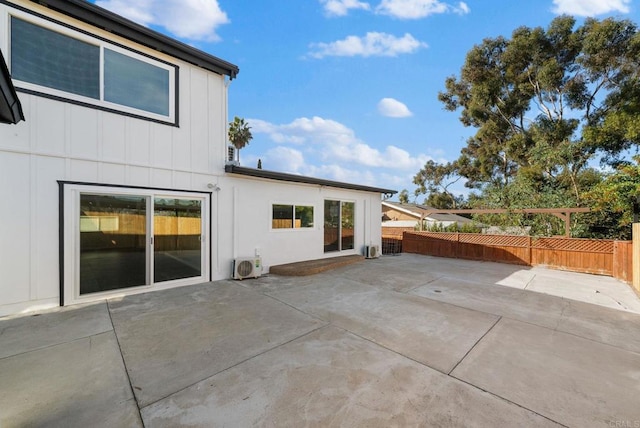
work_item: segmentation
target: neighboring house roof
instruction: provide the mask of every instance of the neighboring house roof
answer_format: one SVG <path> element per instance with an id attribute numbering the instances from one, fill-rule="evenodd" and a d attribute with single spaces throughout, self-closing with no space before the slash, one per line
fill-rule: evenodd
<path id="1" fill-rule="evenodd" d="M 412 216 L 419 220 L 422 218 L 440 222 L 446 222 L 469 223 L 473 221 L 469 219 L 455 214 L 441 214 L 433 213 L 431 212 L 437 209 L 428 206 L 410 203 L 403 204 L 389 201 L 383 201 L 382 205 L 387 207 L 404 213 Z"/>
<path id="2" fill-rule="evenodd" d="M 414 228 L 418 226 L 419 224 L 419 220 L 390 220 L 388 221 L 384 221 L 383 224 L 384 227 L 409 228 Z"/>
<path id="3" fill-rule="evenodd" d="M 250 168 L 230 164 L 225 166 L 225 172 L 235 174 L 259 178 L 283 181 L 309 184 L 355 190 L 378 193 L 390 195 L 397 193 L 397 191 L 393 190 L 367 186 L 309 177 L 305 176 L 258 169 Z"/>
<path id="4" fill-rule="evenodd" d="M 15 124 L 22 120 L 25 120 L 21 105 L 16 93 L 15 89 L 12 83 L 10 74 L 1 51 L 0 52 L 0 123 Z"/>
<path id="5" fill-rule="evenodd" d="M 84 0 L 48 0 L 44 3 L 40 0 L 30 0 L 48 8 L 84 22 L 153 49 L 221 75 L 228 75 L 232 80 L 238 74 L 239 68 L 235 65 L 183 43 L 138 24 Z"/>

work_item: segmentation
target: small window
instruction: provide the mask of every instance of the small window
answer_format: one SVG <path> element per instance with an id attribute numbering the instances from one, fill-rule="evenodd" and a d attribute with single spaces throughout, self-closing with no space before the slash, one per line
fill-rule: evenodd
<path id="1" fill-rule="evenodd" d="M 65 99 L 75 103 L 94 105 L 108 110 L 175 124 L 175 83 L 176 67 L 110 44 L 104 41 L 57 25 L 50 22 L 31 17 L 27 21 L 11 15 L 11 50 L 10 59 L 11 73 L 17 87 Z"/>
<path id="2" fill-rule="evenodd" d="M 314 225 L 314 206 L 302 206 L 279 204 L 272 204 L 272 229 L 312 228 Z"/>
<path id="3" fill-rule="evenodd" d="M 293 228 L 293 205 L 279 205 L 273 204 L 272 228 L 274 229 Z"/>
<path id="4" fill-rule="evenodd" d="M 295 227 L 306 228 L 310 228 L 314 226 L 313 219 L 313 206 L 295 206 L 295 218 L 296 222 Z"/>

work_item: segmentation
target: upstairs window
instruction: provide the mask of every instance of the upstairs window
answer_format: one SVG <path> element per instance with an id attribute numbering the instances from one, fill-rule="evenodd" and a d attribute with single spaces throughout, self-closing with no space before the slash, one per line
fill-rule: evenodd
<path id="1" fill-rule="evenodd" d="M 12 78 L 18 80 L 95 99 L 100 99 L 100 47 L 46 29 L 14 17 L 11 18 L 11 66 Z"/>
<path id="2" fill-rule="evenodd" d="M 17 87 L 83 104 L 90 104 L 108 110 L 164 122 L 175 124 L 176 67 L 108 43 L 102 40 L 36 18 L 11 16 L 10 59 L 11 73 Z"/>

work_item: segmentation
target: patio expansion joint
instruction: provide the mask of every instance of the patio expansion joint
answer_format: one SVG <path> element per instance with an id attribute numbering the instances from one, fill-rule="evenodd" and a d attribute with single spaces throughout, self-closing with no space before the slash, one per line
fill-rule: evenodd
<path id="1" fill-rule="evenodd" d="M 335 324 L 331 323 L 329 325 L 335 328 L 345 332 L 358 338 L 368 342 L 376 346 L 391 352 L 402 357 L 414 362 L 420 365 L 436 371 L 445 375 L 449 375 L 447 373 L 440 370 L 434 367 L 428 365 L 423 362 L 402 353 L 392 348 L 386 346 L 377 342 L 372 339 L 368 338 L 357 333 Z"/>
<path id="2" fill-rule="evenodd" d="M 565 428 L 569 428 L 569 426 L 564 424 L 536 411 L 522 405 L 518 403 L 503 397 L 492 392 L 491 391 L 478 386 L 463 379 L 459 378 L 454 375 L 449 374 L 448 376 L 475 389 L 479 390 L 496 398 L 510 404 L 525 410 L 532 413 L 557 425 Z"/>
<path id="3" fill-rule="evenodd" d="M 409 360 L 440 373 L 455 380 L 465 384 L 472 388 L 479 390 L 507 403 L 514 405 L 520 408 L 537 415 L 562 427 L 568 428 L 569 427 L 522 405 L 505 398 L 490 391 L 473 384 L 463 379 L 457 377 L 451 374 L 453 371 L 471 351 L 497 324 L 503 317 L 500 317 L 471 348 L 449 373 L 440 370 L 425 363 L 403 354 L 394 349 L 390 348 L 342 327 L 331 323 L 330 326 L 352 335 Z"/>
<path id="4" fill-rule="evenodd" d="M 138 406 L 140 413 L 143 408 L 151 406 L 158 402 L 168 398 L 190 388 L 199 383 L 230 370 L 244 363 L 252 360 L 274 350 L 311 334 L 319 330 L 329 327 L 330 323 L 326 323 L 289 340 L 262 351 L 254 355 L 236 363 L 215 373 L 209 375 L 167 395 L 147 404 L 143 407 Z"/>
<path id="5" fill-rule="evenodd" d="M 504 317 L 500 316 L 498 318 L 484 334 L 471 346 L 465 354 L 454 366 L 447 374 L 447 375 L 451 376 L 451 374 L 459 365 L 484 338 L 487 334 L 489 334 L 500 321 Z"/>
<path id="6" fill-rule="evenodd" d="M 13 354 L 2 357 L 0 357 L 0 361 L 6 359 L 24 355 L 34 352 L 40 351 L 75 342 L 88 339 L 90 340 L 90 345 L 93 337 L 114 331 L 113 329 L 97 332 L 93 333 L 86 336 L 77 337 L 70 340 L 63 341 L 43 346 L 37 347 Z M 2 428 L 1 424 L 0 428 Z"/>
<path id="7" fill-rule="evenodd" d="M 567 427 L 567 426 L 542 414 L 520 404 L 492 392 L 467 381 L 452 374 L 455 370 L 487 335 L 488 335 L 503 318 L 509 319 L 511 318 L 500 316 L 496 321 L 476 342 L 458 362 L 446 375 L 454 379 L 493 396 L 499 399 L 514 405 L 525 410 L 533 413 L 562 427 Z"/>
<path id="8" fill-rule="evenodd" d="M 528 280 L 523 289 L 523 290 L 527 290 L 527 287 L 532 283 L 536 276 L 535 272 L 529 280 Z"/>
<path id="9" fill-rule="evenodd" d="M 443 276 L 439 276 L 411 288 L 404 291 L 396 291 L 401 293 L 406 294 L 410 293 L 418 288 L 426 286 L 440 279 L 445 278 L 444 274 Z"/>
<path id="10" fill-rule="evenodd" d="M 107 311 L 116 342 L 123 366 L 125 370 L 126 375 L 130 390 L 138 412 L 139 419 L 144 428 L 144 421 L 142 417 L 140 404 L 134 390 L 134 387 L 132 383 L 128 367 L 123 355 L 123 353 L 119 338 L 113 322 L 109 300 L 107 300 L 106 303 L 107 307 Z"/>
<path id="11" fill-rule="evenodd" d="M 281 300 L 274 296 L 266 293 L 260 292 L 258 292 L 264 296 L 268 297 L 296 311 L 312 318 L 317 321 L 324 323 L 323 327 L 330 324 L 330 322 L 319 317 L 318 316 L 311 313 L 306 312 L 282 300 Z"/>
<path id="12" fill-rule="evenodd" d="M 550 326 L 543 323 L 538 323 L 513 316 L 499 314 L 495 312 L 488 311 L 470 307 L 455 303 L 445 302 L 425 296 L 418 295 L 418 297 L 459 308 L 499 317 L 498 321 L 503 318 L 525 324 L 542 328 L 597 343 L 621 350 L 640 355 L 640 352 L 635 351 L 624 347 L 601 341 L 572 332 L 561 329 L 559 327 L 566 309 L 570 306 L 573 300 L 557 296 L 553 296 L 563 301 L 563 307 L 557 321 L 555 326 Z M 533 291 L 527 290 L 527 292 L 534 293 L 539 293 Z M 605 308 L 614 311 L 617 309 L 610 308 Z M 628 312 L 626 312 L 632 314 L 634 313 Z"/>

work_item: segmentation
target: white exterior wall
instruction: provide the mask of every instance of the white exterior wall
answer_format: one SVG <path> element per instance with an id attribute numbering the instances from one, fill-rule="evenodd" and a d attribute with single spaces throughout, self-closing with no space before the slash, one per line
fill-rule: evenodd
<path id="1" fill-rule="evenodd" d="M 230 278 L 233 258 L 261 254 L 265 272 L 273 265 L 347 254 L 362 254 L 364 245 L 381 243 L 381 207 L 380 194 L 225 175 L 227 106 L 227 89 L 224 77 L 174 59 L 63 16 L 31 2 L 15 1 L 23 7 L 68 23 L 72 26 L 179 66 L 179 127 L 167 125 L 19 92 L 26 120 L 16 125 L 0 125 L 0 299 L 0 316 L 58 306 L 60 297 L 59 181 L 63 181 L 171 189 L 211 193 L 211 234 L 210 271 L 212 280 Z M 325 198 L 355 202 L 355 249 L 341 252 L 323 253 L 323 215 Z M 315 225 L 311 230 L 271 230 L 271 203 L 314 205 Z M 5 50 L 8 43 L 7 34 L 0 24 L 0 46 Z M 212 192 L 210 184 L 219 186 L 220 190 Z"/>
<path id="2" fill-rule="evenodd" d="M 227 95 L 224 77 L 174 59 L 63 16 L 29 2 L 19 2 L 20 5 L 110 40 L 177 65 L 179 69 L 179 127 L 162 124 L 19 92 L 26 120 L 16 125 L 0 125 L 0 218 L 0 315 L 59 304 L 58 180 L 121 185 L 144 186 L 208 192 L 207 184 L 216 181 L 223 172 L 226 143 Z M 0 46 L 5 50 L 8 43 L 6 30 L 0 33 Z"/>
<path id="3" fill-rule="evenodd" d="M 218 228 L 218 243 L 226 245 L 220 251 L 220 272 L 223 277 L 229 277 L 232 259 L 236 257 L 252 257 L 258 254 L 262 257 L 264 273 L 268 272 L 270 266 L 308 260 L 354 254 L 363 254 L 364 245 L 381 245 L 381 229 L 380 225 L 381 211 L 380 194 L 314 185 L 229 176 L 221 181 L 218 197 L 221 203 L 218 215 L 222 218 L 234 218 L 233 228 Z M 325 199 L 338 200 L 355 203 L 355 249 L 336 252 L 324 253 L 324 231 L 323 224 Z M 271 229 L 272 204 L 306 205 L 314 207 L 314 227 L 294 229 Z M 216 242 L 216 235 L 211 238 Z"/>

